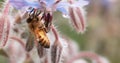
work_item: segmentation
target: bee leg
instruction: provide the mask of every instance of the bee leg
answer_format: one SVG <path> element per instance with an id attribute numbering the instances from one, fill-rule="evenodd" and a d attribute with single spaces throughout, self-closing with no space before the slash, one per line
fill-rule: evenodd
<path id="1" fill-rule="evenodd" d="M 46 28 L 44 28 L 44 31 L 47 33 L 50 31 Z"/>
<path id="2" fill-rule="evenodd" d="M 31 35 L 31 32 L 28 38 L 26 43 L 25 50 L 28 52 L 32 50 L 34 46 L 34 36 Z"/>
<path id="3" fill-rule="evenodd" d="M 49 32 L 51 28 L 51 24 L 49 24 L 49 26 L 44 28 L 45 32 L 48 33 Z"/>
<path id="4" fill-rule="evenodd" d="M 45 48 L 43 46 L 42 47 L 40 43 L 38 43 L 37 50 L 39 57 L 41 58 L 45 56 L 46 52 Z"/>
<path id="5" fill-rule="evenodd" d="M 36 16 L 38 16 L 42 13 L 40 12 L 42 11 L 38 10 L 37 9 Z"/>

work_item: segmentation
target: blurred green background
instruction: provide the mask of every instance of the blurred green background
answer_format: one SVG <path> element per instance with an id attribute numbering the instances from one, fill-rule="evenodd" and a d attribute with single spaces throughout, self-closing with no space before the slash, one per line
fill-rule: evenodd
<path id="1" fill-rule="evenodd" d="M 86 5 L 87 16 L 86 14 L 87 20 L 87 24 L 88 26 L 85 33 L 84 31 L 84 34 L 77 34 L 74 30 L 73 28 L 72 30 L 70 23 L 69 25 L 68 19 L 63 18 L 61 14 L 59 13 L 61 12 L 58 12 L 54 13 L 54 23 L 60 33 L 65 35 L 74 40 L 79 44 L 80 50 L 81 51 L 93 51 L 99 54 L 100 55 L 107 57 L 111 63 L 120 63 L 120 48 L 119 50 L 120 44 L 120 0 L 90 0 L 90 3 L 87 7 Z M 1 56 L 0 57 L 0 63 L 5 63 L 3 59 L 5 58 Z M 0 0 L 0 1 L 4 1 L 2 0 Z"/>
<path id="2" fill-rule="evenodd" d="M 87 16 L 86 14 L 87 20 L 87 24 L 88 26 L 85 33 L 84 31 L 84 34 L 78 34 L 74 31 L 75 30 L 71 28 L 69 23 L 67 19 L 62 18 L 62 15 L 57 15 L 61 13 L 57 12 L 59 13 L 55 13 L 54 22 L 60 32 L 61 33 L 76 41 L 79 45 L 81 51 L 93 51 L 99 54 L 100 55 L 107 57 L 109 59 L 110 63 L 120 63 L 120 47 L 119 49 L 120 45 L 120 0 L 90 0 L 90 3 L 87 7 L 86 5 Z"/>

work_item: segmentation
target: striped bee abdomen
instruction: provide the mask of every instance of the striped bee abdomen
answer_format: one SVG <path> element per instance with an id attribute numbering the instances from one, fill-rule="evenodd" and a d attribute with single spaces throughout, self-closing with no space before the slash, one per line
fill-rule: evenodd
<path id="1" fill-rule="evenodd" d="M 43 29 L 39 29 L 37 32 L 37 35 L 38 39 L 37 37 L 39 44 L 40 42 L 41 46 L 46 47 L 44 48 L 49 48 L 50 46 L 50 42 L 47 36 L 45 31 Z"/>
<path id="2" fill-rule="evenodd" d="M 44 48 L 49 48 L 50 46 L 50 42 L 44 38 L 40 38 L 39 42 L 41 45 L 42 46 L 46 47 Z"/>

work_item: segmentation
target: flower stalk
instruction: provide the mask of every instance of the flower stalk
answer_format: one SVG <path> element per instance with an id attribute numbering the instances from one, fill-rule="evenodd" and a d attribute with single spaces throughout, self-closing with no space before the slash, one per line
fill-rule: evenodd
<path id="1" fill-rule="evenodd" d="M 83 58 L 87 58 L 93 60 L 97 61 L 95 62 L 98 63 L 102 63 L 102 59 L 101 61 L 100 58 L 97 54 L 89 52 L 81 52 L 75 56 L 74 56 L 66 63 L 73 63 L 75 60 Z"/>
<path id="2" fill-rule="evenodd" d="M 52 31 L 55 37 L 55 41 L 53 45 L 52 44 L 51 56 L 52 54 L 51 59 L 52 63 L 59 63 L 61 59 L 62 50 L 63 48 L 60 42 L 58 34 L 54 26 L 52 26 Z"/>

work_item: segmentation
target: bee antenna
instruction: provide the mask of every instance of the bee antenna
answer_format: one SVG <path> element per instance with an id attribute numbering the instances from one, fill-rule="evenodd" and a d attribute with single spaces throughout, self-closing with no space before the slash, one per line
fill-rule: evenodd
<path id="1" fill-rule="evenodd" d="M 41 10 L 37 15 L 37 16 L 41 14 Z"/>
<path id="2" fill-rule="evenodd" d="M 36 17 L 36 10 L 34 10 L 32 15 L 30 16 Z"/>
<path id="3" fill-rule="evenodd" d="M 39 10 L 37 10 L 35 16 L 39 16 L 41 13 L 41 11 Z"/>
<path id="4" fill-rule="evenodd" d="M 44 19 L 45 15 L 45 13 L 43 13 L 41 19 L 40 20 Z"/>
<path id="5" fill-rule="evenodd" d="M 34 8 L 32 8 L 31 12 L 30 10 L 29 16 L 31 16 L 33 14 Z"/>

